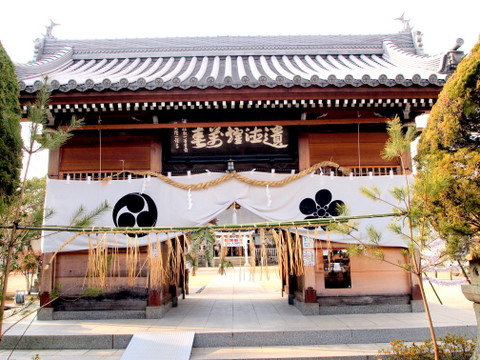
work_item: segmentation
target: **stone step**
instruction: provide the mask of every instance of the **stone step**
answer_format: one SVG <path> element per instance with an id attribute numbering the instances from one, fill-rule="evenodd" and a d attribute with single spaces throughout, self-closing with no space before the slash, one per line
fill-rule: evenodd
<path id="1" fill-rule="evenodd" d="M 389 348 L 388 344 L 364 344 L 352 345 L 345 344 L 341 345 L 336 345 L 291 347 L 259 347 L 237 348 L 193 348 L 189 360 L 315 360 L 376 360 L 382 358 L 378 353 L 379 350 Z M 126 350 L 108 349 L 94 350 L 96 349 L 78 349 L 76 350 L 56 350 L 53 355 L 47 355 L 49 359 L 68 359 L 97 360 L 103 358 L 113 360 L 123 360 L 122 357 Z M 31 360 L 37 353 L 43 359 L 46 352 L 52 352 L 49 350 L 15 350 L 12 358 L 19 360 Z M 10 350 L 0 350 L 0 359 L 11 357 Z"/>
<path id="2" fill-rule="evenodd" d="M 191 353 L 190 360 L 281 360 L 374 360 L 381 359 L 383 355 L 379 355 L 380 350 L 389 349 L 389 344 L 340 344 L 336 345 L 308 346 L 293 346 L 261 347 L 223 348 L 193 348 Z"/>
<path id="3" fill-rule="evenodd" d="M 353 344 L 388 343 L 395 339 L 400 339 L 406 342 L 421 341 L 430 338 L 430 333 L 427 327 L 417 328 L 351 329 L 331 330 L 327 331 L 323 330 L 304 330 L 282 331 L 247 331 L 195 333 L 194 348 L 225 347 L 278 346 L 303 346 L 320 345 Z M 476 327 L 472 326 L 452 326 L 440 327 L 434 327 L 438 337 L 443 337 L 448 333 L 471 337 L 476 337 Z"/>
<path id="4" fill-rule="evenodd" d="M 401 339 L 407 342 L 422 341 L 429 338 L 430 334 L 427 328 L 367 329 L 349 329 L 322 331 L 301 330 L 297 331 L 249 331 L 227 332 L 199 332 L 195 333 L 193 348 L 224 348 L 298 346 L 316 346 L 346 344 L 359 344 L 388 343 L 395 339 Z M 125 349 L 132 338 L 133 334 L 107 334 L 85 335 L 7 335 L 2 338 L 0 349 L 48 349 Z M 476 326 L 471 326 L 435 327 L 437 337 L 442 337 L 449 333 L 472 338 L 476 336 Z"/>

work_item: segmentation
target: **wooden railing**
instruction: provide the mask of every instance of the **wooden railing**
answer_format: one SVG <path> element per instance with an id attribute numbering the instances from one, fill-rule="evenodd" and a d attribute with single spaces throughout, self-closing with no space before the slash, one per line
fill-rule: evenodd
<path id="1" fill-rule="evenodd" d="M 340 169 L 332 168 L 322 168 L 321 173 L 327 176 L 373 176 L 396 175 L 402 174 L 400 166 L 376 166 L 374 167 L 345 167 L 342 172 Z M 98 181 L 108 177 L 110 177 L 114 180 L 123 180 L 144 178 L 144 175 L 139 175 L 134 173 L 124 172 L 63 172 L 56 176 L 48 176 L 52 179 L 57 179 L 68 180 Z M 170 174 L 171 176 L 182 175 L 187 175 L 184 173 L 179 174 Z M 317 170 L 317 175 L 321 171 Z"/>
<path id="2" fill-rule="evenodd" d="M 388 166 L 380 167 L 376 166 L 378 167 L 351 167 L 347 169 L 354 175 L 352 176 L 369 176 L 374 175 L 372 176 L 394 175 L 398 175 L 402 174 L 401 167 L 399 166 Z"/>
<path id="3" fill-rule="evenodd" d="M 79 181 L 77 180 L 88 181 L 88 180 L 95 181 L 99 181 L 104 179 L 110 177 L 114 180 L 123 180 L 143 178 L 145 177 L 134 173 L 124 172 L 67 172 L 63 172 L 58 176 L 48 176 L 53 179 L 57 178 L 64 180 L 74 180 Z"/>

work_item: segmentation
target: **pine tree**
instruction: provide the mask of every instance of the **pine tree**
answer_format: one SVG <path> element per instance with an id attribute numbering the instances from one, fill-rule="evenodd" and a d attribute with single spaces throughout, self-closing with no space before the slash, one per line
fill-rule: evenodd
<path id="1" fill-rule="evenodd" d="M 399 215 L 390 225 L 389 229 L 398 237 L 405 240 L 407 246 L 405 253 L 409 260 L 407 264 L 390 264 L 402 267 L 406 271 L 410 272 L 415 278 L 420 291 L 432 342 L 434 356 L 435 360 L 440 358 L 439 349 L 429 305 L 427 300 L 422 278 L 424 270 L 422 262 L 422 254 L 436 238 L 428 221 L 428 217 L 424 210 L 426 201 L 436 194 L 438 190 L 437 184 L 442 184 L 441 179 L 429 178 L 430 182 L 418 183 L 412 183 L 411 178 L 407 173 L 403 158 L 410 153 L 410 147 L 417 135 L 416 126 L 404 126 L 397 117 L 387 123 L 387 131 L 389 136 L 382 153 L 382 157 L 389 160 L 397 159 L 400 163 L 406 184 L 402 187 L 396 187 L 390 191 L 398 204 L 391 204 L 393 212 Z M 360 247 L 352 247 L 350 251 L 373 257 L 387 262 L 382 248 L 379 244 L 382 236 L 374 227 L 368 227 L 369 242 L 365 243 L 360 242 Z M 374 201 L 385 202 L 380 191 L 377 187 L 369 188 L 364 186 L 361 191 L 365 196 Z M 414 192 L 418 195 L 416 200 L 413 196 Z"/>
<path id="2" fill-rule="evenodd" d="M 436 196 L 426 204 L 432 223 L 441 236 L 447 241 L 447 250 L 454 259 L 459 259 L 471 250 L 472 239 L 480 237 L 480 90 L 480 41 L 468 56 L 462 60 L 457 69 L 444 87 L 437 102 L 432 109 L 426 128 L 420 138 L 417 160 L 419 165 L 418 181 L 422 182 L 432 178 L 443 178 L 443 182 Z"/>
<path id="3" fill-rule="evenodd" d="M 8 202 L 9 197 L 15 194 L 18 189 L 22 157 L 22 144 L 20 124 L 21 114 L 19 100 L 19 89 L 14 66 L 8 55 L 0 42 L 0 197 L 2 202 Z"/>
<path id="4" fill-rule="evenodd" d="M 67 128 L 52 129 L 47 126 L 53 116 L 48 109 L 48 103 L 50 99 L 50 94 L 47 79 L 45 79 L 44 85 L 39 89 L 36 95 L 36 102 L 28 107 L 28 118 L 30 122 L 30 136 L 23 149 L 27 155 L 23 180 L 20 181 L 19 176 L 22 166 L 21 156 L 17 158 L 10 156 L 5 162 L 5 167 L 10 173 L 6 171 L 2 162 L 0 171 L 1 187 L 5 186 L 4 193 L 0 193 L 2 198 L 7 199 L 0 208 L 2 219 L 7 219 L 2 224 L 2 231 L 0 235 L 1 244 L 0 251 L 0 288 L 1 293 L 0 302 L 0 340 L 1 342 L 6 297 L 9 275 L 13 269 L 16 252 L 22 249 L 25 245 L 25 232 L 18 231 L 19 223 L 25 219 L 22 215 L 27 181 L 28 170 L 32 155 L 42 150 L 58 148 L 73 135 L 72 131 L 81 126 L 82 122 L 73 117 Z M 2 68 L 8 74 L 12 75 L 11 84 L 0 85 L 0 93 L 2 128 L 6 128 L 4 142 L 6 149 L 0 148 L 0 159 L 4 152 L 14 152 L 9 147 L 15 144 L 20 146 L 14 151 L 21 154 L 22 146 L 20 127 L 19 89 L 13 67 L 6 54 L 0 46 L 0 55 L 5 54 L 0 60 L 0 77 L 3 73 Z M 11 131 L 13 135 L 13 129 L 18 129 L 18 137 L 10 136 Z M 7 60 L 6 65 L 2 65 L 3 58 Z M 12 177 L 9 173 L 15 174 L 15 181 Z M 8 182 L 4 179 L 12 179 Z M 13 98 L 8 99 L 8 95 Z"/>

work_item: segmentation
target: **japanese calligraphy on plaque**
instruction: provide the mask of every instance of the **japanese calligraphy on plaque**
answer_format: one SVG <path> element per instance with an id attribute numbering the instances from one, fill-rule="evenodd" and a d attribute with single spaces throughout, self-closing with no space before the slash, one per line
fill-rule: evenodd
<path id="1" fill-rule="evenodd" d="M 228 127 L 217 127 L 177 128 L 173 129 L 171 136 L 171 155 L 181 155 L 204 156 L 224 154 L 255 154 L 282 154 L 288 151 L 289 142 L 287 129 L 282 126 L 276 125 L 270 126 Z"/>

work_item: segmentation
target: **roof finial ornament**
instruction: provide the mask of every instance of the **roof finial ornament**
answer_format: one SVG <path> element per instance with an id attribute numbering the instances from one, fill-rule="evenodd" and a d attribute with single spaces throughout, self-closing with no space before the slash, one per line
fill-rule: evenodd
<path id="1" fill-rule="evenodd" d="M 408 21 L 405 17 L 405 13 L 403 13 L 400 18 L 396 18 L 393 20 L 398 20 L 402 22 L 403 26 L 403 32 L 410 31 L 411 31 L 412 27 L 411 29 L 410 23 L 411 19 L 408 19 Z"/>
<path id="2" fill-rule="evenodd" d="M 50 18 L 50 25 L 48 26 L 46 26 L 46 31 L 45 38 L 52 39 L 54 39 L 55 38 L 52 33 L 54 27 L 59 25 L 61 24 L 54 23 Z"/>

